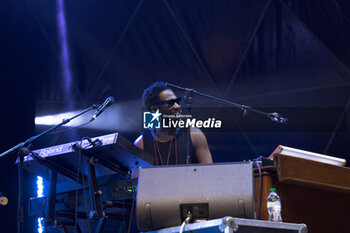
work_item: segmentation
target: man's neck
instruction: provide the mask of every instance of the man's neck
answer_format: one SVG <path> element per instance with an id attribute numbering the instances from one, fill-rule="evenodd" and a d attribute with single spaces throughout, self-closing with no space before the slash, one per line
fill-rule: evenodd
<path id="1" fill-rule="evenodd" d="M 151 129 L 151 133 L 154 139 L 160 142 L 167 142 L 173 139 L 175 135 L 176 129 Z"/>

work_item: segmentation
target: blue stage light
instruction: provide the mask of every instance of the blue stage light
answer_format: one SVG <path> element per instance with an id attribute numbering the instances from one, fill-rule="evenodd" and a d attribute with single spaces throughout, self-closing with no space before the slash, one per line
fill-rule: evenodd
<path id="1" fill-rule="evenodd" d="M 111 106 L 96 119 L 92 122 L 83 126 L 82 128 L 87 129 L 100 130 L 104 130 L 108 131 L 113 130 L 121 132 L 138 132 L 140 127 L 142 127 L 142 109 L 140 106 L 139 100 L 132 100 L 130 101 L 119 102 Z M 35 126 L 51 126 L 60 123 L 65 119 L 71 118 L 82 111 L 82 109 L 77 110 L 57 113 L 49 113 L 45 115 L 37 115 L 35 118 Z M 95 111 L 91 111 L 91 113 L 88 113 L 77 118 L 62 127 L 76 127 L 84 124 L 90 121 L 91 118 Z M 43 106 L 38 106 L 39 108 Z"/>
<path id="2" fill-rule="evenodd" d="M 37 176 L 37 182 L 36 180 L 37 186 L 37 197 L 43 197 L 44 187 L 43 178 L 39 176 Z M 40 233 L 44 232 L 44 225 L 43 227 L 42 222 L 43 218 L 39 218 L 37 219 L 38 223 L 38 233 Z"/>

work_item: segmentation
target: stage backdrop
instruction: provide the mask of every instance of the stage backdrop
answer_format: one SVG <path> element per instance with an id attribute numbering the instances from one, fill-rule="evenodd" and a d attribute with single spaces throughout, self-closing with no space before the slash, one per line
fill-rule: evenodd
<path id="1" fill-rule="evenodd" d="M 280 144 L 330 155 L 348 158 L 347 145 L 350 72 L 350 46 L 349 4 L 345 1 L 326 0 L 316 1 L 258 1 L 254 0 L 220 1 L 207 0 L 195 1 L 150 1 L 65 1 L 59 0 L 50 2 L 26 1 L 26 10 L 32 14 L 30 40 L 42 41 L 36 48 L 41 55 L 34 58 L 41 62 L 41 75 L 31 78 L 37 82 L 36 101 L 36 117 L 56 115 L 56 123 L 61 121 L 59 114 L 75 111 L 103 101 L 107 96 L 114 96 L 117 102 L 97 120 L 81 129 L 47 138 L 42 147 L 83 137 L 118 131 L 133 141 L 142 129 L 140 100 L 143 89 L 155 81 L 160 80 L 190 88 L 270 112 L 278 112 L 289 119 L 289 125 L 279 125 L 262 116 L 257 116 L 252 113 L 243 118 L 241 111 L 226 109 L 231 107 L 198 96 L 194 98 L 193 108 L 206 108 L 205 112 L 224 118 L 224 130 L 207 132 L 208 141 L 215 161 L 234 161 L 253 158 L 259 155 L 268 155 Z M 39 126 L 50 123 L 38 121 Z M 30 33 L 21 32 L 24 38 Z M 83 120 L 71 125 L 79 125 Z"/>
<path id="2" fill-rule="evenodd" d="M 350 3 L 345 0 L 220 0 L 93 0 L 75 1 L 5 0 L 0 3 L 1 80 L 4 96 L 1 100 L 15 112 L 2 111 L 5 121 L 10 118 L 13 126 L 25 119 L 24 127 L 33 127 L 34 105 L 28 110 L 18 103 L 35 104 L 36 130 L 40 132 L 76 112 L 97 103 L 101 103 L 109 96 L 113 96 L 117 101 L 94 122 L 77 129 L 45 137 L 34 144 L 34 148 L 46 147 L 61 143 L 80 139 L 84 136 L 96 136 L 118 131 L 132 141 L 137 137 L 142 129 L 142 115 L 141 96 L 144 88 L 156 81 L 165 81 L 269 112 L 277 112 L 289 119 L 289 123 L 284 125 L 278 124 L 265 117 L 251 113 L 244 117 L 241 111 L 199 96 L 194 96 L 193 117 L 213 117 L 223 119 L 223 130 L 204 130 L 215 162 L 249 160 L 261 155 L 268 156 L 279 144 L 338 157 L 350 159 L 349 148 L 350 60 Z M 26 137 L 22 136 L 5 143 L 2 149 L 6 149 Z M 2 135 L 17 135 L 9 123 Z M 71 127 L 83 124 L 92 114 L 71 123 Z M 182 92 L 177 91 L 176 95 L 183 96 Z"/>

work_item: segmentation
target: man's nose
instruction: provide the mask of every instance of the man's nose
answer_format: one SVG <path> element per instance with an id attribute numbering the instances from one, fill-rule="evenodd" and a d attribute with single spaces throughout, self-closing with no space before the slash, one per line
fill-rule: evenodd
<path id="1" fill-rule="evenodd" d="M 176 101 L 173 106 L 174 109 L 180 109 L 180 103 L 179 105 Z"/>

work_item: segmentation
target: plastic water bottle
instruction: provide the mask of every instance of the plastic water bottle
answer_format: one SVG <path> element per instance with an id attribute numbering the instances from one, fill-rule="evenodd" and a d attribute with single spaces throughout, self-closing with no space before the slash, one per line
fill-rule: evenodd
<path id="1" fill-rule="evenodd" d="M 267 198 L 267 208 L 269 216 L 269 221 L 280 222 L 282 222 L 281 209 L 281 202 L 279 197 L 275 191 L 276 191 L 275 188 L 271 188 L 270 191 L 270 192 Z"/>

